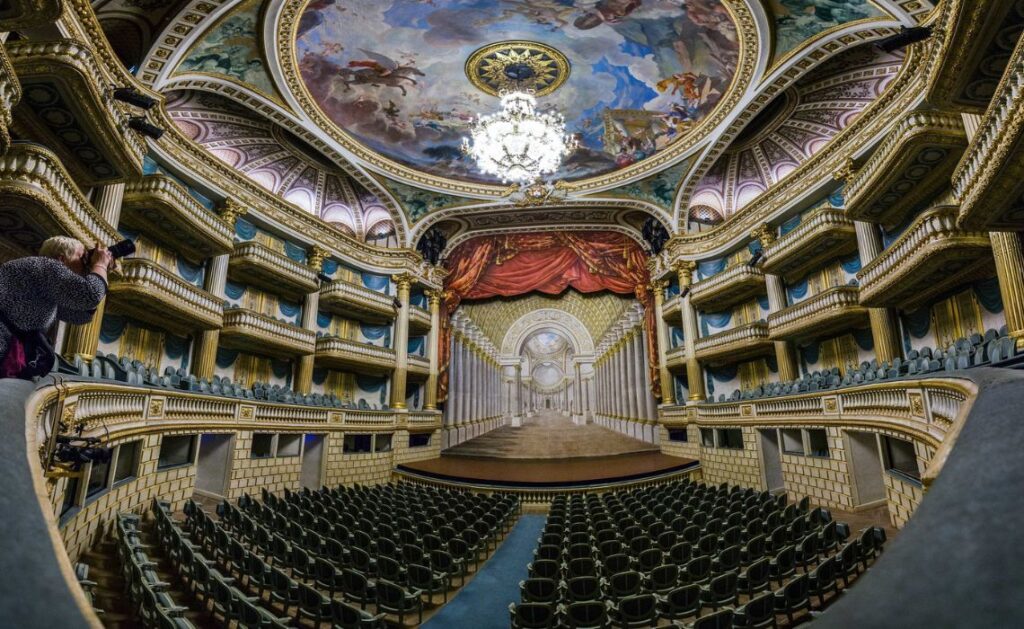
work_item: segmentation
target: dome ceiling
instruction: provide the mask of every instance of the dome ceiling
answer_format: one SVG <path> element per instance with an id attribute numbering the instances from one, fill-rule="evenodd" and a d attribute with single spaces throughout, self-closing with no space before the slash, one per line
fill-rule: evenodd
<path id="1" fill-rule="evenodd" d="M 646 159 L 675 142 L 715 109 L 732 82 L 739 54 L 737 28 L 729 11 L 719 0 L 667 0 L 575 2 L 552 0 L 433 0 L 427 3 L 398 0 L 316 0 L 307 6 L 296 26 L 296 55 L 302 80 L 317 106 L 336 125 L 362 145 L 408 168 L 453 179 L 487 182 L 458 148 L 476 114 L 498 110 L 493 69 L 466 63 L 482 47 L 507 40 L 536 42 L 552 49 L 550 61 L 535 63 L 565 83 L 539 100 L 541 105 L 562 113 L 581 146 L 554 178 L 569 180 L 597 176 Z"/>
<path id="2" fill-rule="evenodd" d="M 776 98 L 747 125 L 711 167 L 697 186 L 690 204 L 690 220 L 707 224 L 719 223 L 744 207 L 826 145 L 879 97 L 897 75 L 904 59 L 903 53 L 885 53 L 875 45 L 866 44 L 842 53 L 813 70 Z"/>
<path id="3" fill-rule="evenodd" d="M 264 188 L 303 209 L 319 216 L 348 234 L 362 240 L 377 241 L 394 234 L 395 227 L 389 212 L 380 200 L 293 134 L 266 120 L 260 118 L 253 112 L 218 95 L 189 91 L 176 91 L 168 94 L 166 106 L 171 117 L 184 134 L 205 148 L 218 158 Z"/>

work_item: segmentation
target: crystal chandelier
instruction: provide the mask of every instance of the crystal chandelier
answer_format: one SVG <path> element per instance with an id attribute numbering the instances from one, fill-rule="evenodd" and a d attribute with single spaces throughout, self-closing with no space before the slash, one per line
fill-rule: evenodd
<path id="1" fill-rule="evenodd" d="M 537 181 L 541 176 L 557 171 L 563 159 L 577 147 L 575 138 L 566 136 L 564 118 L 559 114 L 541 113 L 536 110 L 536 99 L 528 90 L 516 89 L 501 92 L 502 112 L 479 117 L 471 124 L 471 138 L 464 138 L 462 149 L 464 153 L 473 157 L 482 172 L 500 178 L 503 182 L 530 183 Z"/>

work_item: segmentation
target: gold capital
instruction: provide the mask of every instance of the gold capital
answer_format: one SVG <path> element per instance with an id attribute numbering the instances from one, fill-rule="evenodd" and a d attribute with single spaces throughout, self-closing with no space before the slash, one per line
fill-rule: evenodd
<path id="1" fill-rule="evenodd" d="M 433 308 L 439 306 L 442 300 L 443 292 L 439 290 L 432 289 L 428 289 L 423 292 L 427 296 L 430 307 Z"/>
<path id="2" fill-rule="evenodd" d="M 236 200 L 228 198 L 224 202 L 223 206 L 220 213 L 220 218 L 233 227 L 237 218 L 247 214 L 248 210 L 238 202 Z"/>
<path id="3" fill-rule="evenodd" d="M 325 249 L 317 245 L 313 245 L 308 256 L 307 265 L 308 266 L 316 271 L 320 271 L 324 262 L 329 256 L 329 252 Z"/>
<path id="4" fill-rule="evenodd" d="M 774 243 L 777 238 L 775 232 L 775 230 L 766 223 L 751 231 L 751 238 L 758 240 L 761 242 L 762 247 L 767 247 Z"/>
<path id="5" fill-rule="evenodd" d="M 856 173 L 856 170 L 853 158 L 848 156 L 845 161 L 842 167 L 833 174 L 833 179 L 837 181 L 842 181 L 848 183 Z"/>
<path id="6" fill-rule="evenodd" d="M 414 275 L 407 273 L 401 273 L 393 276 L 392 278 L 396 283 L 399 290 L 408 290 L 417 279 Z"/>
<path id="7" fill-rule="evenodd" d="M 689 287 L 692 283 L 693 277 L 693 273 L 697 267 L 697 262 L 690 260 L 679 260 L 674 263 L 672 267 L 675 270 L 679 277 L 679 283 L 681 288 Z"/>

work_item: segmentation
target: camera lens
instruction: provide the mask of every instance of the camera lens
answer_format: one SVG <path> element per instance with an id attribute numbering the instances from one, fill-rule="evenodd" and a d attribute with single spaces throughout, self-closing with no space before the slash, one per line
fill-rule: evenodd
<path id="1" fill-rule="evenodd" d="M 108 250 L 113 258 L 117 259 L 127 255 L 131 255 L 136 251 L 136 247 L 134 243 L 131 239 L 125 239 L 109 247 Z"/>

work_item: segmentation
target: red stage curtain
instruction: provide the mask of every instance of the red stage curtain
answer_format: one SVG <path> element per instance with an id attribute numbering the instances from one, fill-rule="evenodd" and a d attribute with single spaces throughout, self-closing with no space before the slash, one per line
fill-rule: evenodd
<path id="1" fill-rule="evenodd" d="M 655 316 L 645 253 L 636 241 L 617 231 L 540 233 L 477 237 L 461 244 L 448 256 L 441 332 L 439 336 L 439 400 L 445 400 L 447 395 L 450 342 L 449 318 L 463 299 L 479 299 L 497 296 L 516 296 L 535 291 L 556 295 L 571 287 L 583 293 L 607 290 L 620 294 L 633 294 L 644 305 L 651 388 L 656 397 L 660 397 L 660 381 L 658 373 Z"/>

